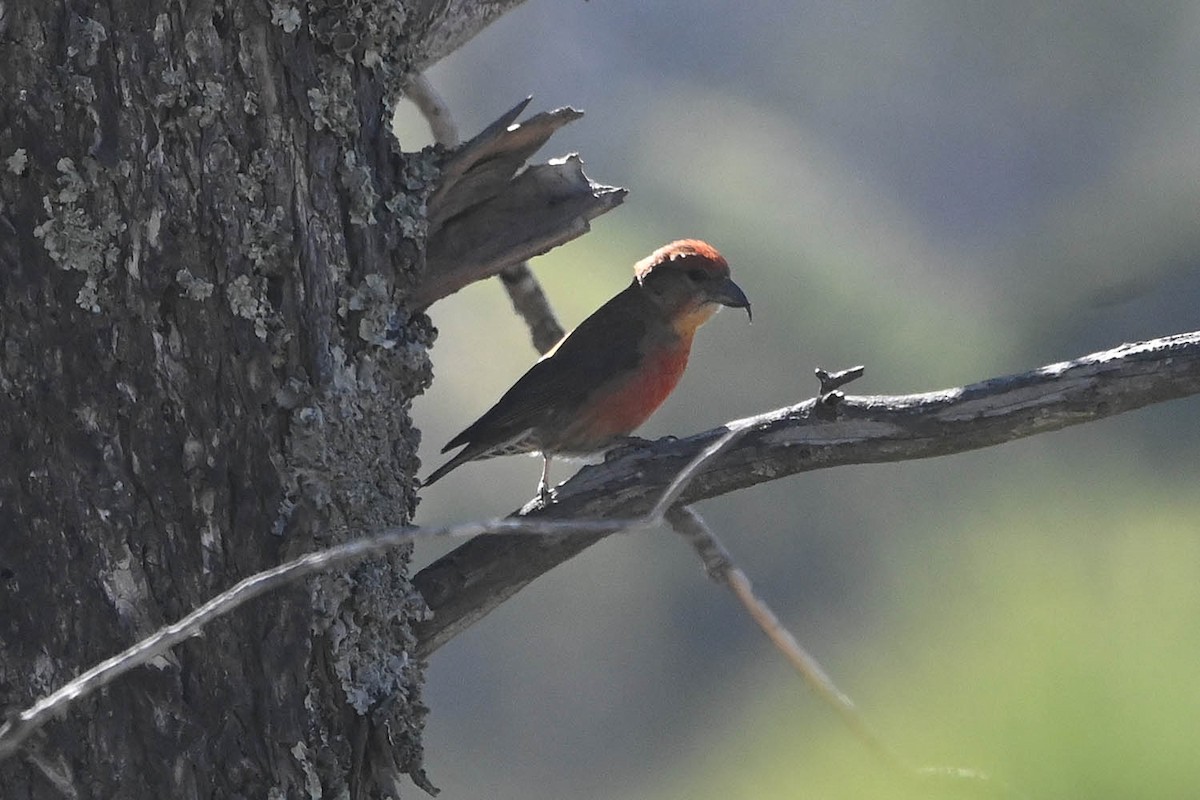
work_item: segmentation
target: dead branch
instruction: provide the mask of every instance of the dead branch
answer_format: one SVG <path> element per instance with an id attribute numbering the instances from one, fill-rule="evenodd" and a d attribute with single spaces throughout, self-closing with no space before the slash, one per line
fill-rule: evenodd
<path id="1" fill-rule="evenodd" d="M 526 260 L 500 271 L 500 277 L 516 312 L 523 318 L 529 328 L 534 345 L 538 352 L 544 354 L 565 335 L 541 287 Z M 457 128 L 450 110 L 424 74 L 417 74 L 411 81 L 407 94 L 425 118 L 437 143 L 447 148 L 459 146 Z"/>
<path id="2" fill-rule="evenodd" d="M 405 89 L 405 96 L 414 104 L 428 124 L 435 142 L 446 148 L 457 147 L 460 142 L 457 126 L 448 106 L 424 73 L 419 73 L 411 76 L 408 85 Z"/>
<path id="3" fill-rule="evenodd" d="M 971 790 L 976 797 L 982 791 L 993 797 L 1017 797 L 1017 793 L 1005 783 L 977 770 L 959 767 L 914 767 L 891 748 L 870 726 L 848 695 L 842 692 L 816 659 L 778 618 L 770 607 L 755 591 L 751 582 L 707 523 L 693 508 L 675 505 L 666 513 L 665 520 L 697 553 L 709 578 L 732 593 L 750 617 L 816 696 L 836 713 L 854 736 L 900 779 L 925 789 Z M 843 384 L 862 373 L 860 367 L 837 374 Z M 662 505 L 665 495 L 655 505 Z"/>
<path id="4" fill-rule="evenodd" d="M 561 519 L 635 517 L 651 508 L 686 463 L 733 429 L 742 436 L 718 461 L 710 464 L 688 484 L 678 501 L 687 504 L 802 472 L 842 465 L 890 462 L 947 455 L 977 449 L 1108 417 L 1153 404 L 1200 393 L 1200 331 L 1118 347 L 1023 373 L 941 391 L 901 396 L 845 396 L 831 410 L 817 398 L 682 439 L 624 451 L 604 464 L 585 468 L 557 489 L 557 502 L 542 510 L 533 501 L 517 515 Z M 472 540 L 421 571 L 414 580 L 435 615 L 418 628 L 420 655 L 428 655 L 539 576 L 603 538 L 596 536 Z"/>
<path id="5" fill-rule="evenodd" d="M 546 354 L 566 333 L 558 321 L 540 284 L 534 275 L 527 262 L 522 263 L 502 271 L 500 277 L 515 310 L 525 321 L 530 331 L 533 345 L 539 354 Z"/>
<path id="6" fill-rule="evenodd" d="M 428 231 L 425 278 L 408 300 L 413 308 L 424 308 L 474 282 L 499 273 L 590 231 L 590 220 L 622 203 L 627 190 L 594 183 L 583 172 L 581 159 L 574 154 L 524 168 L 528 158 L 545 143 L 556 130 L 582 116 L 582 112 L 568 108 L 540 113 L 521 123 L 515 122 L 531 100 L 527 98 L 451 155 L 442 166 L 441 183 L 428 201 Z"/>
<path id="7" fill-rule="evenodd" d="M 839 715 L 853 734 L 889 766 L 904 774 L 916 774 L 914 770 L 891 751 L 868 725 L 848 696 L 840 690 L 814 657 L 800 643 L 782 623 L 767 604 L 756 594 L 748 577 L 733 561 L 731 556 L 701 516 L 690 507 L 676 506 L 666 514 L 666 520 L 697 552 L 710 579 L 731 591 L 771 642 L 784 656 L 813 692 Z"/>

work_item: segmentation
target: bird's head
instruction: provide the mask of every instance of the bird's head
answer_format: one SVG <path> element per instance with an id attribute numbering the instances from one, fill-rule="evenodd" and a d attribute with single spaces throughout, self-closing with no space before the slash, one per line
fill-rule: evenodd
<path id="1" fill-rule="evenodd" d="M 663 309 L 678 332 L 690 334 L 723 306 L 746 309 L 748 316 L 752 318 L 750 303 L 743 291 L 731 278 L 728 263 L 714 247 L 700 240 L 679 240 L 661 247 L 635 265 L 636 282 L 652 301 Z"/>

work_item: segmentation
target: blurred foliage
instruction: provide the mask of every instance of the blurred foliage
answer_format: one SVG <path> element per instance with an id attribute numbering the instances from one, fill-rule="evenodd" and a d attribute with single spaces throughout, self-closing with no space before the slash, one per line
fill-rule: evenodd
<path id="1" fill-rule="evenodd" d="M 919 766 L 971 768 L 1005 780 L 1020 796 L 1054 798 L 1186 797 L 1200 784 L 1200 764 L 1193 755 L 1200 687 L 1193 677 L 1200 658 L 1200 583 L 1194 574 L 1200 561 L 1200 503 L 1191 490 L 1151 493 L 1134 509 L 1125 494 L 1096 489 L 1065 499 L 1050 511 L 1015 508 L 979 497 L 979 506 L 957 522 L 974 533 L 966 539 L 944 530 L 935 549 L 891 548 L 895 564 L 884 592 L 896 600 L 875 623 L 869 646 L 839 664 L 842 681 L 886 743 Z M 647 796 L 656 800 L 722 798 L 985 797 L 984 787 L 962 781 L 910 786 L 882 764 L 794 679 L 772 670 L 718 729 L 694 738 L 697 757 L 676 765 L 675 777 Z"/>
<path id="2" fill-rule="evenodd" d="M 755 323 L 723 313 L 700 333 L 685 380 L 641 434 L 684 434 L 804 399 L 816 390 L 812 367 L 868 366 L 849 392 L 887 394 L 934 389 L 1024 370 L 1136 339 L 1195 329 L 1200 319 L 1200 4 L 1176 1 L 974 4 L 925 1 L 764 4 L 530 1 L 431 72 L 467 137 L 531 91 L 535 109 L 577 104 L 589 114 L 555 136 L 543 157 L 579 150 L 593 179 L 630 188 L 625 206 L 594 222 L 594 232 L 533 262 L 565 326 L 571 327 L 628 283 L 633 261 L 670 239 L 697 235 L 719 246 L 755 305 Z M 1200 481 L 1200 402 L 1196 398 L 953 458 L 830 470 L 772 483 L 703 504 L 703 511 L 770 603 L 894 747 L 916 763 L 972 767 L 1004 777 L 1031 797 L 1188 797 L 1200 780 L 1189 749 L 1200 719 L 1196 486 Z M 527 798 L 886 797 L 931 796 L 899 785 L 797 681 L 725 594 L 704 581 L 690 551 L 668 534 L 614 538 L 543 578 L 435 656 L 429 676 L 428 768 L 450 797 Z M 434 305 L 436 384 L 414 404 L 428 471 L 443 443 L 487 408 L 537 357 L 496 281 Z M 510 457 L 467 466 L 423 494 L 420 523 L 503 515 L 532 495 L 538 462 Z M 400 138 L 412 150 L 429 137 L 409 113 Z"/>

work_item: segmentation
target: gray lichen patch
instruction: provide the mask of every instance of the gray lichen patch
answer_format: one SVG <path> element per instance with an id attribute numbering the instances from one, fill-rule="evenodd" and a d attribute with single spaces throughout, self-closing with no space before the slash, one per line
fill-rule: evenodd
<path id="1" fill-rule="evenodd" d="M 345 61 L 358 63 L 373 71 L 377 83 L 383 87 L 383 99 L 388 107 L 392 107 L 402 95 L 402 88 L 411 69 L 409 58 L 409 41 L 413 34 L 405 7 L 400 3 L 382 3 L 369 0 L 343 0 L 343 2 L 325 4 L 310 3 L 308 7 L 308 29 L 316 39 L 327 45 Z"/>
<path id="2" fill-rule="evenodd" d="M 256 269 L 265 273 L 276 271 L 283 262 L 282 256 L 292 245 L 285 223 L 286 213 L 282 207 L 267 208 L 259 206 L 250 208 L 243 230 L 243 242 L 244 252 Z"/>
<path id="3" fill-rule="evenodd" d="M 89 107 L 96 101 L 96 91 L 94 82 L 89 76 L 73 75 L 68 78 L 67 83 L 67 90 L 70 97 L 82 106 Z"/>
<path id="4" fill-rule="evenodd" d="M 271 0 L 271 23 L 281 28 L 285 33 L 292 34 L 298 30 L 302 21 L 300 11 L 293 4 L 279 0 Z"/>
<path id="5" fill-rule="evenodd" d="M 86 70 L 94 68 L 98 64 L 100 46 L 108 40 L 108 33 L 101 21 L 79 14 L 72 14 L 68 30 L 68 41 L 66 53 L 77 69 Z"/>
<path id="6" fill-rule="evenodd" d="M 200 102 L 192 109 L 192 113 L 198 116 L 198 121 L 201 128 L 208 127 L 223 117 L 226 103 L 226 88 L 224 83 L 212 80 L 200 82 Z"/>
<path id="7" fill-rule="evenodd" d="M 311 395 L 293 410 L 287 455 L 295 479 L 291 489 L 298 502 L 320 509 L 327 530 L 338 531 L 337 539 L 407 523 L 416 500 L 412 476 L 416 474 L 419 437 L 407 412 L 407 400 L 427 387 L 432 373 L 427 350 L 433 333 L 425 315 L 410 316 L 396 308 L 386 278 L 372 273 L 339 301 L 339 318 L 361 313 L 360 340 L 352 353 L 335 344 L 332 384 L 322 395 Z M 412 591 L 407 572 L 407 551 L 400 550 L 342 573 L 313 580 L 314 631 L 327 637 L 332 668 L 344 695 L 359 714 L 365 714 L 393 697 L 411 699 L 420 682 L 420 665 L 404 656 L 416 646 L 407 620 L 420 619 L 426 614 L 423 599 Z M 363 337 L 361 323 L 368 320 L 367 327 L 380 326 L 380 334 Z"/>
<path id="8" fill-rule="evenodd" d="M 291 261 L 290 254 L 294 246 L 294 232 L 285 209 L 281 206 L 267 202 L 266 188 L 277 176 L 279 171 L 278 154 L 264 150 L 257 150 L 251 154 L 243 169 L 235 174 L 236 203 L 244 208 L 240 213 L 242 251 L 252 264 L 256 273 L 266 275 L 287 274 Z"/>
<path id="9" fill-rule="evenodd" d="M 60 175 L 57 182 L 58 188 L 42 199 L 48 219 L 34 228 L 33 234 L 41 240 L 51 259 L 62 268 L 84 272 L 85 280 L 76 297 L 76 302 L 81 308 L 96 313 L 101 311 L 102 301 L 107 299 L 102 283 L 114 273 L 119 259 L 118 240 L 126 226 L 117 213 L 106 192 L 100 197 L 88 197 L 89 193 L 98 190 L 97 178 L 99 169 L 90 159 L 85 160 L 86 176 L 80 173 L 72 159 L 63 157 L 57 164 Z M 88 207 L 104 209 L 98 218 L 84 209 L 84 198 L 91 200 Z"/>
<path id="10" fill-rule="evenodd" d="M 368 562 L 349 572 L 329 577 L 314 594 L 314 607 L 317 612 L 316 629 L 327 637 L 333 656 L 333 668 L 351 705 L 360 714 L 365 714 L 382 702 L 397 695 L 404 697 L 419 680 L 422 666 L 409 658 L 408 653 L 415 649 L 415 640 L 406 620 L 421 619 L 427 614 L 423 600 L 406 581 L 397 579 L 405 568 L 401 557 L 392 557 Z"/>
<path id="11" fill-rule="evenodd" d="M 115 552 L 105 554 L 103 567 L 99 571 L 98 577 L 105 595 L 119 617 L 128 625 L 139 632 L 151 632 L 154 628 L 147 619 L 146 607 L 150 598 L 150 591 L 139 560 L 135 559 L 127 543 L 123 542 L 116 546 Z"/>
<path id="12" fill-rule="evenodd" d="M 371 169 L 366 165 L 360 164 L 354 151 L 349 150 L 344 153 L 338 172 L 343 187 L 347 190 L 350 201 L 349 217 L 352 224 L 363 226 L 377 224 L 374 211 L 379 201 L 379 195 L 374 186 Z"/>
<path id="13" fill-rule="evenodd" d="M 188 88 L 190 84 L 187 74 L 182 70 L 172 66 L 167 66 L 160 72 L 157 90 L 151 98 L 152 103 L 157 106 L 165 108 L 174 107 L 186 107 L 188 103 Z M 170 125 L 177 124 L 171 120 Z"/>
<path id="14" fill-rule="evenodd" d="M 407 655 L 415 649 L 415 638 L 409 623 L 426 617 L 428 613 L 422 597 L 412 589 L 406 574 L 407 553 L 401 552 L 365 563 L 349 571 L 313 583 L 314 632 L 326 635 L 329 644 L 333 670 L 350 705 L 360 714 L 365 714 L 392 698 L 411 698 L 413 688 L 421 684 L 422 665 Z"/>
<path id="15" fill-rule="evenodd" d="M 202 301 L 210 297 L 214 291 L 214 285 L 210 282 L 197 278 L 186 268 L 182 268 L 175 274 L 175 279 L 187 297 L 196 301 Z"/>
<path id="16" fill-rule="evenodd" d="M 12 174 L 18 176 L 24 174 L 28 161 L 27 151 L 23 148 L 17 148 L 5 161 L 7 170 Z"/>
<path id="17" fill-rule="evenodd" d="M 386 278 L 378 273 L 370 273 L 364 277 L 362 282 L 341 300 L 339 307 L 339 316 L 345 320 L 349 311 L 363 311 L 378 303 L 391 301 L 391 295 Z"/>
<path id="18" fill-rule="evenodd" d="M 359 285 L 339 299 L 338 316 L 344 320 L 357 319 L 357 335 L 359 340 L 387 352 L 383 353 L 361 352 L 357 358 L 356 379 L 360 389 L 374 390 L 376 373 L 381 369 L 392 373 L 420 376 L 421 382 L 411 387 L 409 398 L 425 390 L 431 379 L 431 365 L 428 352 L 436 333 L 423 314 L 414 315 L 396 299 L 395 291 L 383 275 L 371 272 Z"/>
<path id="19" fill-rule="evenodd" d="M 312 758 L 308 747 L 304 741 L 298 741 L 289 751 L 299 766 L 304 777 L 305 790 L 306 796 L 312 800 L 319 800 L 325 796 L 318 767 Z M 281 797 L 287 797 L 281 790 Z"/>
<path id="20" fill-rule="evenodd" d="M 321 87 L 308 89 L 307 95 L 310 110 L 313 115 L 313 126 L 318 131 L 329 129 L 339 136 L 348 138 L 354 135 L 358 129 L 357 111 L 354 105 L 354 92 L 349 68 L 346 64 L 333 61 L 330 57 L 321 60 L 329 66 L 321 74 Z"/>
<path id="21" fill-rule="evenodd" d="M 432 150 L 419 153 L 407 153 L 402 177 L 404 190 L 393 195 L 384 202 L 384 207 L 405 238 L 423 242 L 428 232 L 428 215 L 427 202 L 437 185 L 440 174 L 437 159 Z"/>
<path id="22" fill-rule="evenodd" d="M 424 238 L 428 230 L 428 224 L 425 201 L 403 193 L 394 196 L 385 202 L 385 206 L 389 212 L 394 215 L 394 220 L 405 238 L 414 240 Z"/>
<path id="23" fill-rule="evenodd" d="M 255 335 L 262 341 L 267 341 L 267 323 L 271 312 L 271 308 L 260 285 L 256 285 L 248 275 L 240 275 L 228 284 L 225 289 L 230 309 L 235 315 L 254 322 Z"/>
<path id="24" fill-rule="evenodd" d="M 423 315 L 412 316 L 394 314 L 392 338 L 402 345 L 391 348 L 367 347 L 351 357 L 340 345 L 332 348 L 335 360 L 333 384 L 323 395 L 309 397 L 309 402 L 293 409 L 287 453 L 296 478 L 293 489 L 311 503 L 333 515 L 336 529 L 371 530 L 402 523 L 416 503 L 415 488 L 407 477 L 416 473 L 414 449 L 403 444 L 416 444 L 417 434 L 407 413 L 407 399 L 417 396 L 428 384 L 433 373 L 427 350 L 433 333 Z M 322 488 L 311 485 L 312 476 L 321 476 Z"/>
<path id="25" fill-rule="evenodd" d="M 399 324 L 396 317 L 401 311 L 400 306 L 392 300 L 391 291 L 384 276 L 377 273 L 366 275 L 362 282 L 349 293 L 340 298 L 338 314 L 341 318 L 347 319 L 352 312 L 358 313 L 358 336 L 363 342 L 387 349 L 391 349 L 397 345 L 396 333 Z"/>

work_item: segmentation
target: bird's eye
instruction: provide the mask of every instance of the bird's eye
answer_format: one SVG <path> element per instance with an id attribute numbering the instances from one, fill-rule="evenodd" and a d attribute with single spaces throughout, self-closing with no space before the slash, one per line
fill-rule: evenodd
<path id="1" fill-rule="evenodd" d="M 708 277 L 708 272 L 700 268 L 695 268 L 688 270 L 687 274 L 690 280 L 697 282 L 704 282 Z"/>

